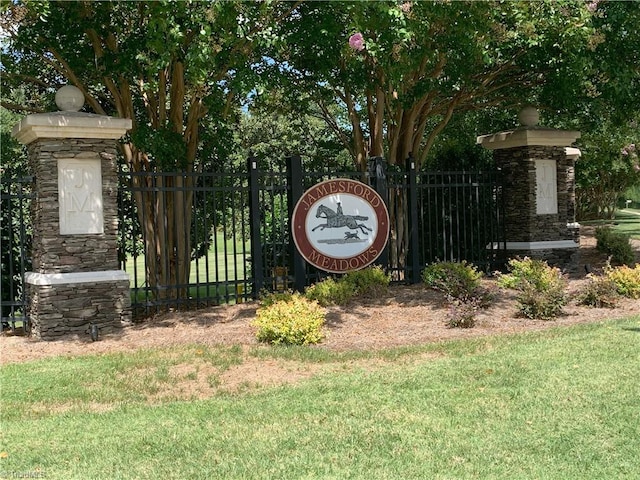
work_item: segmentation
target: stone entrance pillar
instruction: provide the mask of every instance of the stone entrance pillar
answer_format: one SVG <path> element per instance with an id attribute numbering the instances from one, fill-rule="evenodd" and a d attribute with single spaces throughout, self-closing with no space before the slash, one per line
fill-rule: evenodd
<path id="1" fill-rule="evenodd" d="M 78 112 L 84 103 L 84 97 L 77 87 L 65 86 L 56 94 L 56 102 L 61 111 L 47 114 L 35 114 L 25 117 L 13 128 L 13 135 L 28 148 L 30 167 L 35 179 L 35 197 L 32 209 L 33 231 L 32 257 L 33 271 L 25 275 L 32 334 L 48 341 L 67 335 L 83 336 L 114 332 L 130 319 L 129 275 L 119 268 L 117 252 L 117 195 L 118 189 L 117 166 L 117 140 L 131 128 L 131 120 Z"/>
<path id="2" fill-rule="evenodd" d="M 517 256 L 545 260 L 552 264 L 566 267 L 579 247 L 579 226 L 575 221 L 575 193 L 574 164 L 580 153 L 579 149 L 570 147 L 580 136 L 580 132 L 545 128 L 537 126 L 539 115 L 533 107 L 527 107 L 520 113 L 519 118 L 522 126 L 514 130 L 478 137 L 477 142 L 485 148 L 493 150 L 496 166 L 502 169 L 505 224 L 506 252 L 509 258 Z"/>

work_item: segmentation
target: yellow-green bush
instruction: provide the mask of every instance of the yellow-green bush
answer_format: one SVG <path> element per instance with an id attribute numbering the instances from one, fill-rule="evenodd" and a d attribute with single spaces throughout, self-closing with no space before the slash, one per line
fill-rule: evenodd
<path id="1" fill-rule="evenodd" d="M 322 327 L 325 321 L 325 310 L 316 302 L 310 300 L 295 292 L 288 300 L 280 300 L 257 310 L 256 318 L 251 324 L 257 328 L 256 336 L 258 340 L 274 344 L 297 345 L 304 345 L 318 343 L 323 339 Z"/>
<path id="2" fill-rule="evenodd" d="M 336 279 L 330 277 L 309 287 L 305 291 L 305 295 L 308 299 L 317 301 L 321 306 L 336 305 L 343 305 L 349 302 L 352 298 L 357 296 L 366 297 L 376 297 L 381 295 L 387 291 L 390 280 L 389 275 L 385 274 L 381 267 L 376 266 L 346 273 L 342 278 Z"/>
<path id="3" fill-rule="evenodd" d="M 464 300 L 475 297 L 480 285 L 481 274 L 474 265 L 470 264 L 463 260 L 462 262 L 437 262 L 427 265 L 422 272 L 422 280 L 428 286 L 444 293 L 451 298 Z"/>
<path id="4" fill-rule="evenodd" d="M 498 283 L 501 287 L 515 289 L 519 292 L 517 298 L 519 312 L 525 317 L 542 319 L 546 320 L 554 318 L 560 314 L 567 300 L 566 289 L 567 283 L 559 269 L 548 265 L 545 261 L 536 260 L 526 257 L 522 259 L 510 259 L 509 264 L 510 274 L 499 275 Z"/>
<path id="5" fill-rule="evenodd" d="M 344 305 L 353 297 L 355 293 L 352 286 L 342 281 L 336 281 L 334 278 L 330 277 L 326 279 L 310 286 L 305 291 L 305 296 L 310 300 L 318 302 L 321 306 L 338 305 Z"/>
<path id="6" fill-rule="evenodd" d="M 383 270 L 380 266 L 374 266 L 346 273 L 341 281 L 351 286 L 356 296 L 365 296 L 376 297 L 386 292 L 390 281 L 390 277 Z"/>
<path id="7" fill-rule="evenodd" d="M 617 291 L 620 295 L 630 298 L 640 298 L 640 264 L 636 264 L 634 268 L 629 267 L 625 265 L 619 267 L 613 268 L 608 265 L 605 269 L 605 276 L 613 282 L 615 283 Z"/>

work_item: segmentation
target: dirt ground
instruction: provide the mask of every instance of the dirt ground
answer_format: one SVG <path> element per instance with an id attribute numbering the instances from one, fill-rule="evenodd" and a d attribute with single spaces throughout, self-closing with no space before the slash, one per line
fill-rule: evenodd
<path id="1" fill-rule="evenodd" d="M 521 332 L 627 316 L 640 313 L 640 300 L 622 299 L 616 309 L 597 309 L 576 305 L 574 301 L 567 305 L 562 316 L 552 321 L 531 320 L 517 317 L 513 292 L 501 291 L 495 304 L 488 309 L 478 312 L 476 326 L 470 329 L 449 328 L 445 325 L 447 306 L 440 293 L 432 291 L 421 285 L 407 286 L 392 286 L 384 297 L 339 307 L 330 307 L 327 312 L 326 339 L 317 347 L 338 351 L 365 349 L 370 350 L 454 339 Z M 47 342 L 25 337 L 4 334 L 0 336 L 0 364 L 14 363 L 58 355 L 86 355 L 184 344 L 241 345 L 247 348 L 258 345 L 250 323 L 256 314 L 257 302 L 236 305 L 213 307 L 205 310 L 167 313 L 125 328 L 118 335 L 106 336 L 94 343 L 87 338 L 76 338 Z M 570 294 L 577 292 L 585 282 L 585 263 L 597 270 L 603 266 L 606 258 L 595 250 L 595 243 L 590 230 L 584 229 L 581 239 L 580 259 L 574 271 L 568 272 Z M 269 378 L 269 368 L 276 377 L 281 366 L 275 362 L 264 361 L 245 366 L 245 371 L 233 374 Z M 635 241 L 634 245 L 640 262 L 640 242 Z M 489 284 L 496 281 L 489 278 L 484 280 Z"/>

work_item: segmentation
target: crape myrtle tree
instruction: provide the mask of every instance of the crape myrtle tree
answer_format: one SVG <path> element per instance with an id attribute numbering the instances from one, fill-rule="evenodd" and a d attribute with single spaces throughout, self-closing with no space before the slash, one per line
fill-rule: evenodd
<path id="1" fill-rule="evenodd" d="M 506 107 L 533 103 L 551 108 L 582 91 L 587 80 L 597 82 L 597 78 L 587 78 L 589 46 L 598 41 L 593 23 L 594 12 L 589 3 L 573 1 L 525 2 L 380 1 L 376 2 L 307 2 L 300 4 L 289 21 L 278 24 L 276 42 L 264 70 L 269 72 L 270 83 L 291 94 L 291 107 L 317 106 L 349 150 L 358 168 L 364 171 L 368 157 L 383 155 L 391 165 L 403 165 L 410 155 L 418 168 L 424 163 L 438 136 L 456 114 L 499 106 Z M 391 193 L 391 212 L 403 212 L 392 218 L 391 253 L 400 252 L 392 261 L 398 266 L 404 265 L 407 202 L 403 195 Z M 339 118 L 332 114 L 331 105 L 339 105 L 346 114 Z"/>
<path id="2" fill-rule="evenodd" d="M 608 218 L 614 219 L 619 197 L 626 191 L 636 185 L 640 185 L 640 122 L 636 119 L 631 119 L 624 124 L 619 126 L 614 125 L 609 121 L 603 123 L 597 130 L 590 132 L 582 139 L 581 148 L 584 158 L 579 159 L 576 169 L 576 193 L 577 215 L 578 219 Z"/>
<path id="3" fill-rule="evenodd" d="M 268 41 L 271 26 L 286 16 L 295 3 L 227 1 L 223 2 L 171 1 L 109 2 L 76 1 L 70 2 L 33 2 L 17 0 L 3 4 L 2 15 L 5 49 L 2 60 L 3 87 L 26 84 L 35 103 L 20 105 L 5 105 L 13 110 L 34 111 L 43 110 L 38 93 L 50 98 L 61 84 L 69 82 L 84 92 L 89 111 L 133 119 L 133 129 L 120 145 L 126 166 L 131 172 L 197 172 L 206 164 L 201 161 L 202 132 L 213 133 L 235 110 L 239 96 L 245 95 L 250 84 L 248 67 L 255 59 L 254 45 L 260 40 Z M 190 234 L 193 176 L 171 173 L 157 178 L 154 193 L 135 192 L 134 197 L 145 241 L 147 283 L 152 287 L 188 283 L 192 250 Z M 133 176 L 134 187 L 151 186 L 151 176 Z M 170 294 L 183 297 L 188 293 L 184 289 Z"/>
<path id="4" fill-rule="evenodd" d="M 574 102 L 571 106 L 576 113 L 571 121 L 562 122 L 559 126 L 578 129 L 583 132 L 578 144 L 583 154 L 576 164 L 576 184 L 577 216 L 582 219 L 598 217 L 614 218 L 618 198 L 624 191 L 635 185 L 640 185 L 640 163 L 637 148 L 640 142 L 640 31 L 637 27 L 640 23 L 640 1 L 622 2 L 591 1 L 587 4 L 596 33 L 589 38 L 587 72 L 583 97 L 567 96 L 565 102 Z"/>

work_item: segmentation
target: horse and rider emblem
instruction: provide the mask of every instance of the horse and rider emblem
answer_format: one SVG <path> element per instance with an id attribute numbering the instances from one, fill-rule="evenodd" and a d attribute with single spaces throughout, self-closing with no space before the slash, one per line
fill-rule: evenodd
<path id="1" fill-rule="evenodd" d="M 311 230 L 312 232 L 318 229 L 324 230 L 326 228 L 340 228 L 345 227 L 354 230 L 360 230 L 364 235 L 368 235 L 373 229 L 363 223 L 358 223 L 369 220 L 369 216 L 355 215 L 344 215 L 341 202 L 337 202 L 337 207 L 336 211 L 322 204 L 317 207 L 316 214 L 316 218 L 322 218 L 326 219 L 326 223 L 319 224 Z M 342 240 L 342 244 L 351 241 L 359 241 L 361 240 L 357 232 L 351 232 L 347 231 L 342 239 L 337 239 L 334 243 L 338 243 Z"/>
<path id="2" fill-rule="evenodd" d="M 308 189 L 296 203 L 291 221 L 293 238 L 298 250 L 308 263 L 328 272 L 339 273 L 360 269 L 372 263 L 382 252 L 387 242 L 389 229 L 389 216 L 384 201 L 373 189 L 364 183 L 349 179 L 336 179 L 322 182 Z"/>

